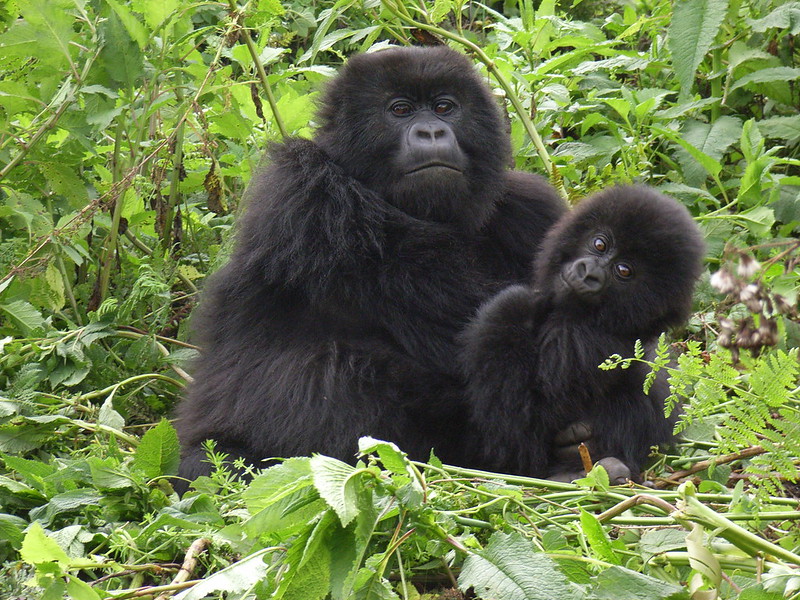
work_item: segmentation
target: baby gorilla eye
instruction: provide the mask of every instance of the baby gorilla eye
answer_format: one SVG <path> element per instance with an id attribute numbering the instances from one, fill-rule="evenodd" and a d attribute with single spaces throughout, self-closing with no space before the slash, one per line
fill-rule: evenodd
<path id="1" fill-rule="evenodd" d="M 413 106 L 410 102 L 404 101 L 398 101 L 393 103 L 390 107 L 390 111 L 396 116 L 407 116 L 411 114 L 414 110 Z"/>
<path id="2" fill-rule="evenodd" d="M 434 104 L 433 109 L 434 113 L 438 115 L 445 115 L 451 112 L 455 108 L 455 104 L 449 100 L 439 100 Z"/>
<path id="3" fill-rule="evenodd" d="M 598 252 L 602 253 L 606 252 L 607 248 L 607 242 L 605 238 L 601 236 L 596 236 L 592 242 L 593 248 Z"/>
<path id="4" fill-rule="evenodd" d="M 620 278 L 624 279 L 628 279 L 633 276 L 633 272 L 632 268 L 628 265 L 624 263 L 619 263 L 615 265 L 615 269 L 616 273 Z"/>

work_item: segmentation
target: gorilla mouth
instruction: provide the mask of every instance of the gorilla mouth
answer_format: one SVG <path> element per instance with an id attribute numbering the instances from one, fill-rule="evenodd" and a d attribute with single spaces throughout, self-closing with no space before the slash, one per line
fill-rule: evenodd
<path id="1" fill-rule="evenodd" d="M 458 167 L 449 163 L 438 161 L 430 162 L 413 168 L 407 171 L 406 174 L 407 175 L 415 174 L 428 169 L 435 168 L 443 168 L 460 173 L 463 171 Z"/>

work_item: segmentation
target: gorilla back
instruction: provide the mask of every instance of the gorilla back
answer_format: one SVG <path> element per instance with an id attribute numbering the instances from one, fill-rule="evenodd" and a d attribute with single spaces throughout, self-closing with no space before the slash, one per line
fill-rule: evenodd
<path id="1" fill-rule="evenodd" d="M 320 114 L 322 123 L 314 141 L 293 139 L 272 148 L 270 166 L 252 182 L 252 201 L 241 221 L 231 261 L 209 280 L 194 327 L 203 352 L 195 368 L 195 380 L 178 409 L 178 428 L 183 450 L 180 475 L 190 480 L 208 471 L 200 442 L 213 437 L 219 450 L 254 463 L 267 457 L 303 455 L 316 451 L 351 461 L 359 435 L 370 435 L 394 441 L 416 458 L 425 458 L 432 447 L 447 461 L 464 462 L 467 452 L 460 425 L 466 417 L 462 379 L 456 361 L 456 337 L 484 299 L 506 285 L 530 280 L 535 251 L 545 232 L 565 210 L 556 193 L 538 176 L 509 171 L 510 147 L 498 106 L 468 60 L 448 48 L 398 48 L 352 58 L 328 87 Z"/>

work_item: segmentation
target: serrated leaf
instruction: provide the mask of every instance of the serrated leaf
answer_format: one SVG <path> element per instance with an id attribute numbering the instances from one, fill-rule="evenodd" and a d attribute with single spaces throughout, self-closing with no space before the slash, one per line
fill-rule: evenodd
<path id="1" fill-rule="evenodd" d="M 43 332 L 45 325 L 45 320 L 41 313 L 28 302 L 24 300 L 14 300 L 0 305 L 0 311 L 4 312 L 11 321 L 27 336 L 34 334 Z"/>
<path id="2" fill-rule="evenodd" d="M 359 453 L 363 455 L 366 454 L 377 453 L 386 468 L 396 474 L 401 475 L 409 475 L 409 462 L 405 454 L 394 443 L 386 442 L 369 437 L 363 437 L 358 440 Z"/>
<path id="3" fill-rule="evenodd" d="M 712 124 L 691 120 L 687 121 L 684 125 L 679 143 L 682 147 L 677 152 L 687 183 L 691 185 L 701 185 L 706 176 L 706 172 L 714 174 L 718 173 L 717 167 L 726 150 L 741 138 L 742 124 L 739 119 L 723 115 Z M 706 157 L 712 159 L 710 162 Z"/>
<path id="4" fill-rule="evenodd" d="M 649 600 L 688 600 L 689 595 L 683 588 L 620 566 L 614 566 L 597 575 L 591 598 L 598 600 Z"/>
<path id="5" fill-rule="evenodd" d="M 800 34 L 800 2 L 787 2 L 779 6 L 768 15 L 760 19 L 752 20 L 748 19 L 748 23 L 755 32 L 764 32 L 768 29 L 773 28 L 778 29 L 787 34 L 796 35 Z"/>
<path id="6" fill-rule="evenodd" d="M 696 71 L 708 52 L 725 17 L 728 7 L 728 0 L 677 0 L 674 7 L 672 20 L 668 30 L 668 46 L 671 53 L 674 70 L 680 84 L 682 97 L 687 95 L 692 88 Z"/>
<path id="7" fill-rule="evenodd" d="M 480 598 L 496 598 L 504 600 L 551 600 L 555 598 L 562 600 L 577 600 L 583 596 L 579 589 L 572 586 L 563 574 L 559 571 L 555 562 L 544 554 L 534 552 L 532 544 L 517 533 L 507 534 L 499 532 L 493 534 L 486 548 L 467 557 L 458 580 L 459 587 L 463 592 L 472 587 Z"/>
<path id="8" fill-rule="evenodd" d="M 120 21 L 124 26 L 130 38 L 136 42 L 140 49 L 144 48 L 148 39 L 148 34 L 146 28 L 130 10 L 128 7 L 120 3 L 116 0 L 106 0 L 107 4 L 113 9 Z"/>
<path id="9" fill-rule="evenodd" d="M 430 14 L 431 21 L 435 24 L 439 23 L 450 13 L 454 5 L 454 0 L 435 0 L 433 8 Z"/>
<path id="10" fill-rule="evenodd" d="M 164 475 L 177 475 L 180 458 L 180 445 L 176 431 L 167 419 L 162 419 L 160 423 L 146 432 L 142 438 L 134 454 L 133 468 L 144 474 L 147 478 L 152 479 Z"/>
<path id="11" fill-rule="evenodd" d="M 767 68 L 760 69 L 744 76 L 739 79 L 730 87 L 730 91 L 733 91 L 749 84 L 772 82 L 786 82 L 795 80 L 800 78 L 800 68 L 782 67 Z"/>
<path id="12" fill-rule="evenodd" d="M 20 555 L 23 560 L 30 564 L 37 565 L 51 562 L 55 562 L 63 566 L 69 564 L 69 558 L 64 550 L 52 539 L 47 536 L 40 523 L 34 522 L 26 533 L 21 545 Z"/>
<path id="13" fill-rule="evenodd" d="M 355 468 L 348 464 L 333 458 L 321 455 L 315 455 L 310 462 L 314 484 L 320 495 L 336 513 L 339 517 L 344 528 L 358 515 L 357 496 L 355 488 L 355 483 L 351 476 L 356 472 Z"/>
<path id="14" fill-rule="evenodd" d="M 580 520 L 581 528 L 588 541 L 591 548 L 601 560 L 617 565 L 621 563 L 620 559 L 612 548 L 610 540 L 595 516 L 581 509 L 580 516 Z"/>
<path id="15" fill-rule="evenodd" d="M 758 129 L 768 138 L 785 140 L 793 144 L 800 139 L 800 115 L 792 116 L 780 116 L 758 121 Z"/>

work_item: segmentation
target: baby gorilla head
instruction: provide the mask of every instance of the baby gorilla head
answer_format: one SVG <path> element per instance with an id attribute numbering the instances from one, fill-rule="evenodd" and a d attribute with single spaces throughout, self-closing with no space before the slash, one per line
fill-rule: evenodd
<path id="1" fill-rule="evenodd" d="M 468 59 L 457 52 L 445 47 L 432 48 L 395 48 L 351 58 L 327 89 L 320 115 L 323 122 L 316 141 L 347 173 L 405 212 L 418 218 L 446 222 L 458 222 L 474 230 L 483 224 L 503 190 L 498 182 L 510 159 L 510 145 L 498 105 Z"/>
<path id="2" fill-rule="evenodd" d="M 586 319 L 599 331 L 646 338 L 684 321 L 690 311 L 693 283 L 699 274 L 704 248 L 701 234 L 686 209 L 674 200 L 649 188 L 635 186 L 610 188 L 586 199 L 549 232 L 536 266 L 536 282 L 541 292 L 549 297 L 561 312 Z"/>

